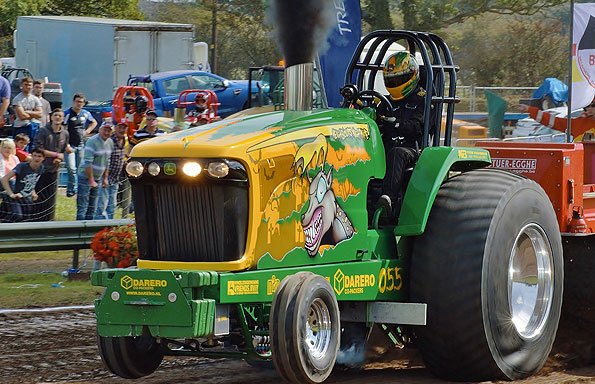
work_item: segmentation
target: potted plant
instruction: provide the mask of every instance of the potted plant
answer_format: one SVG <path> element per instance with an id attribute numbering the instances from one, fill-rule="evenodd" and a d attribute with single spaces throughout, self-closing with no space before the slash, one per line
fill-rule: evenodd
<path id="1" fill-rule="evenodd" d="M 99 231 L 93 238 L 91 246 L 95 260 L 106 263 L 111 268 L 126 268 L 135 264 L 139 254 L 136 236 L 136 227 L 132 224 L 114 227 L 107 227 Z"/>

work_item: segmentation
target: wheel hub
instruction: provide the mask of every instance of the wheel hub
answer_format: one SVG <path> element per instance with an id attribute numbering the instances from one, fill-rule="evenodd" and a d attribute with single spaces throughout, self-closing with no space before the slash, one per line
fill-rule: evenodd
<path id="1" fill-rule="evenodd" d="M 331 339 L 331 323 L 330 312 L 325 302 L 319 298 L 317 298 L 311 303 L 306 324 L 306 331 L 305 340 L 310 356 L 314 359 L 320 359 L 324 357 L 328 350 Z"/>
<path id="2" fill-rule="evenodd" d="M 512 323 L 521 337 L 525 339 L 531 339 L 540 336 L 548 318 L 552 302 L 554 278 L 553 269 L 552 250 L 544 230 L 537 224 L 531 223 L 522 228 L 514 242 L 508 268 L 508 296 Z"/>

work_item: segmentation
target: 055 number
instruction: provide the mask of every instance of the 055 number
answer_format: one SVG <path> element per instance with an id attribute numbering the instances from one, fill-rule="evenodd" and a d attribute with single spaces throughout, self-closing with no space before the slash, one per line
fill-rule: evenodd
<path id="1" fill-rule="evenodd" d="M 378 288 L 380 293 L 390 292 L 395 291 L 399 291 L 402 286 L 402 279 L 400 273 L 400 268 L 396 267 L 392 268 L 391 267 L 387 268 L 381 268 L 379 275 Z"/>

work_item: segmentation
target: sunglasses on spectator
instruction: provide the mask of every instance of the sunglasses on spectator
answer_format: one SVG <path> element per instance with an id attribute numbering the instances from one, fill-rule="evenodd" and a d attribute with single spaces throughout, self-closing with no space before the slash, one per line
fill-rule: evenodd
<path id="1" fill-rule="evenodd" d="M 154 118 L 148 118 L 145 120 L 150 121 L 154 121 L 158 119 Z"/>
<path id="2" fill-rule="evenodd" d="M 591 103 L 591 104 L 586 106 L 585 109 L 588 108 L 595 108 L 595 103 Z"/>

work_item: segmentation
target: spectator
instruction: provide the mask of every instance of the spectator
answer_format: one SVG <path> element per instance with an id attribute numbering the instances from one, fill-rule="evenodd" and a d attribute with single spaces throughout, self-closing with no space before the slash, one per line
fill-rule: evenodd
<path id="1" fill-rule="evenodd" d="M 39 128 L 39 123 L 43 113 L 41 101 L 32 93 L 33 81 L 30 77 L 25 77 L 21 79 L 21 93 L 15 96 L 12 102 L 12 104 L 15 110 L 16 117 L 13 124 L 14 128 L 14 136 L 20 133 L 26 133 L 30 138 L 34 138 Z"/>
<path id="2" fill-rule="evenodd" d="M 99 133 L 90 138 L 86 143 L 84 149 L 84 157 L 78 175 L 77 217 L 77 220 L 92 220 L 96 211 L 99 189 L 108 187 L 108 171 L 110 158 L 114 144 L 111 138 L 113 126 L 110 123 L 104 122 L 99 129 Z"/>
<path id="3" fill-rule="evenodd" d="M 16 153 L 15 153 L 18 158 L 20 162 L 29 161 L 31 157 L 29 153 L 26 149 L 30 142 L 30 138 L 24 133 L 21 133 L 16 135 L 14 140 L 16 148 Z"/>
<path id="4" fill-rule="evenodd" d="M 0 181 L 6 192 L 9 198 L 8 205 L 9 213 L 5 220 L 9 222 L 30 221 L 31 214 L 34 209 L 34 204 L 38 199 L 38 194 L 36 191 L 36 185 L 43 171 L 44 152 L 40 149 L 34 149 L 32 152 L 32 157 L 30 162 L 19 163 L 16 167 L 4 176 Z M 14 190 L 10 185 L 9 180 L 16 176 L 16 180 L 14 184 Z"/>
<path id="5" fill-rule="evenodd" d="M 37 189 L 40 195 L 40 201 L 39 214 L 36 218 L 36 221 L 49 221 L 54 219 L 58 181 L 58 173 L 60 165 L 72 150 L 68 143 L 69 139 L 68 131 L 63 127 L 64 113 L 61 108 L 55 108 L 50 115 L 50 125 L 41 128 L 38 133 L 34 141 L 33 147 L 43 151 L 45 157 L 44 164 L 44 171 L 39 180 Z"/>
<path id="6" fill-rule="evenodd" d="M 130 143 L 131 147 L 141 142 L 151 138 L 165 134 L 163 130 L 159 129 L 157 125 L 157 114 L 152 110 L 148 110 L 146 113 L 146 126 L 143 128 L 135 132 L 130 139 Z"/>
<path id="7" fill-rule="evenodd" d="M 50 115 L 52 110 L 50 104 L 47 100 L 43 98 L 44 84 L 39 80 L 35 80 L 33 83 L 33 94 L 39 98 L 42 105 L 42 115 L 40 119 L 40 123 L 42 127 L 45 127 L 49 122 Z"/>
<path id="8" fill-rule="evenodd" d="M 124 172 L 124 164 L 127 153 L 127 132 L 128 126 L 126 122 L 117 123 L 114 134 L 110 137 L 114 143 L 109 162 L 108 177 L 108 184 L 107 188 L 102 188 L 99 193 L 97 208 L 95 219 L 113 219 L 117 203 L 117 199 L 118 191 L 127 178 Z M 128 197 L 128 206 L 130 202 Z"/>
<path id="9" fill-rule="evenodd" d="M 127 134 L 129 138 L 132 138 L 133 134 L 140 128 L 144 126 L 144 120 L 146 116 L 146 112 L 148 111 L 148 100 L 146 96 L 139 95 L 135 97 L 132 105 L 128 105 L 126 116 L 129 128 Z M 125 102 L 129 103 L 130 99 Z"/>
<path id="10" fill-rule="evenodd" d="M 20 162 L 17 156 L 15 155 L 16 151 L 16 147 L 13 139 L 5 138 L 0 145 L 0 177 L 2 177 L 10 172 Z"/>
<path id="11" fill-rule="evenodd" d="M 5 116 L 7 112 L 8 108 L 10 104 L 11 90 L 10 84 L 6 78 L 0 76 L 0 128 L 4 126 L 6 122 L 5 120 Z"/>
<path id="12" fill-rule="evenodd" d="M 66 194 L 67 198 L 75 195 L 78 174 L 80 170 L 80 165 L 83 158 L 84 144 L 84 139 L 90 136 L 98 123 L 88 110 L 83 109 L 86 100 L 84 94 L 78 93 L 74 95 L 72 106 L 64 112 L 65 118 L 65 122 L 69 135 L 69 144 L 73 151 L 67 158 L 68 176 L 68 180 Z"/>

